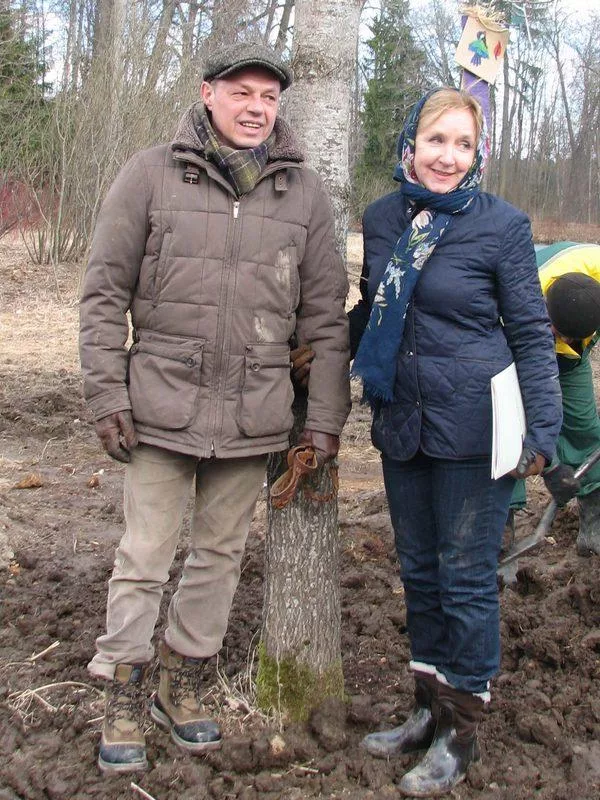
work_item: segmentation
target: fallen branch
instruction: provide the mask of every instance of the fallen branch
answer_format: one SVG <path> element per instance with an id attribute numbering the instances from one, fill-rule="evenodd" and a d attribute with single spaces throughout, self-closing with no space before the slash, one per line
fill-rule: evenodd
<path id="1" fill-rule="evenodd" d="M 26 661 L 33 662 L 60 646 L 60 642 L 57 640 L 49 646 L 42 651 L 29 657 Z"/>
<path id="2" fill-rule="evenodd" d="M 155 798 L 140 787 L 135 783 L 131 781 L 130 785 L 133 790 L 141 795 L 146 800 L 156 800 Z"/>

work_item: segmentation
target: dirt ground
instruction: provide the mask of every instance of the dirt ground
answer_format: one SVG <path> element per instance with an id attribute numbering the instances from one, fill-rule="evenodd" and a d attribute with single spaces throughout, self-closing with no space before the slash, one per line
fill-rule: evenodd
<path id="1" fill-rule="evenodd" d="M 305 726 L 283 726 L 259 713 L 252 704 L 252 658 L 261 621 L 265 503 L 260 501 L 251 533 L 225 645 L 214 670 L 208 702 L 228 733 L 222 751 L 197 758 L 184 755 L 148 720 L 148 773 L 104 779 L 96 767 L 97 745 L 102 716 L 102 687 L 91 680 L 86 670 L 96 636 L 103 630 L 107 582 L 123 521 L 121 506 L 122 469 L 101 453 L 82 400 L 76 350 L 78 269 L 64 265 L 57 272 L 30 264 L 18 240 L 0 240 L 0 532 L 13 554 L 1 573 L 0 668 L 0 800 L 111 800 L 145 797 L 157 800 L 351 798 L 397 798 L 397 781 L 414 761 L 409 756 L 382 762 L 362 753 L 357 744 L 367 732 L 401 723 L 411 704 L 404 602 L 384 500 L 378 456 L 369 443 L 368 412 L 356 403 L 346 430 L 340 460 L 340 522 L 343 652 L 348 704 L 332 736 L 325 709 Z M 501 588 L 503 667 L 494 683 L 490 712 L 481 729 L 482 758 L 451 796 L 463 800 L 597 800 L 600 796 L 600 560 L 576 556 L 577 507 L 568 506 L 556 519 L 550 536 L 533 556 L 520 560 L 517 584 Z M 540 481 L 530 481 L 530 507 L 519 519 L 519 536 L 533 530 L 548 499 Z M 172 572 L 175 581 L 186 551 L 185 533 Z"/>

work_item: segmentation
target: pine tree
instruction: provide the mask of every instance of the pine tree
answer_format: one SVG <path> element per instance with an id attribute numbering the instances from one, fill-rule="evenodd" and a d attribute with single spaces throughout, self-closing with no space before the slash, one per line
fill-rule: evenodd
<path id="1" fill-rule="evenodd" d="M 0 169 L 14 169 L 16 152 L 20 149 L 23 157 L 28 153 L 35 152 L 39 142 L 38 130 L 40 118 L 45 116 L 45 105 L 44 94 L 48 86 L 43 83 L 44 66 L 39 55 L 38 43 L 34 37 L 29 35 L 22 24 L 20 12 L 12 8 L 9 0 L 0 0 Z"/>
<path id="2" fill-rule="evenodd" d="M 424 58 L 415 45 L 407 19 L 409 8 L 408 0 L 382 0 L 380 11 L 370 26 L 371 37 L 366 43 L 369 51 L 363 62 L 363 70 L 368 77 L 361 116 L 364 134 L 364 148 L 356 166 L 356 188 L 358 193 L 367 202 L 371 199 L 367 188 L 370 184 L 379 194 L 378 187 L 390 181 L 396 161 L 396 141 L 407 112 L 424 90 Z"/>

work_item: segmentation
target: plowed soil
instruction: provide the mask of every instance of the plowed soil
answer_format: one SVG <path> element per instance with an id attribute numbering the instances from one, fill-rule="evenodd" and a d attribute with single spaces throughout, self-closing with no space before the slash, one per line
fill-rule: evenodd
<path id="1" fill-rule="evenodd" d="M 78 268 L 69 264 L 53 270 L 32 265 L 18 240 L 0 242 L 0 560 L 1 611 L 0 626 L 0 800 L 117 800 L 150 796 L 156 800 L 350 798 L 397 798 L 397 783 L 415 757 L 378 761 L 359 750 L 359 741 L 368 731 L 400 724 L 410 708 L 412 687 L 407 668 L 409 653 L 402 586 L 398 574 L 377 453 L 370 445 L 368 412 L 355 402 L 340 456 L 340 524 L 343 658 L 348 703 L 321 708 L 307 725 L 287 726 L 260 713 L 253 705 L 253 655 L 261 625 L 265 500 L 260 501 L 248 545 L 225 645 L 211 671 L 208 703 L 228 734 L 221 751 L 198 758 L 183 754 L 148 718 L 148 773 L 114 778 L 102 778 L 95 763 L 103 710 L 102 685 L 91 680 L 85 668 L 104 625 L 107 582 L 123 521 L 121 506 L 122 468 L 102 455 L 82 399 L 76 349 Z M 519 561 L 516 583 L 501 588 L 503 669 L 494 682 L 490 712 L 481 728 L 482 760 L 451 795 L 462 800 L 597 800 L 600 796 L 600 558 L 582 558 L 576 555 L 577 507 L 573 504 L 558 513 L 550 535 L 533 554 Z M 540 480 L 531 480 L 529 509 L 520 515 L 518 536 L 533 531 L 549 499 Z M 164 599 L 168 601 L 187 549 L 185 530 Z"/>

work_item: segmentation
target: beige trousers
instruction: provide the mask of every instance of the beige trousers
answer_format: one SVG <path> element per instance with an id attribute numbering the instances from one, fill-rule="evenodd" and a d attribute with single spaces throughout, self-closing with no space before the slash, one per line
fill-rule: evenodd
<path id="1" fill-rule="evenodd" d="M 203 460 L 147 445 L 140 445 L 134 449 L 125 473 L 124 502 L 126 530 L 117 549 L 112 576 L 109 582 L 107 613 L 107 632 L 96 640 L 97 653 L 87 667 L 94 676 L 112 679 L 118 663 L 146 663 L 154 657 L 154 649 L 151 643 L 158 615 L 164 585 L 167 581 L 178 543 L 183 518 L 195 477 L 195 503 L 191 527 L 191 545 L 178 586 L 169 606 L 165 641 L 175 652 L 192 657 L 209 657 L 221 649 L 234 594 L 240 577 L 240 564 L 257 500 L 264 482 L 267 455 L 233 459 Z"/>

